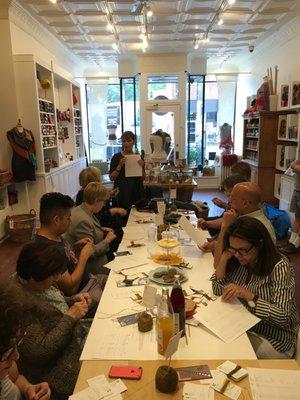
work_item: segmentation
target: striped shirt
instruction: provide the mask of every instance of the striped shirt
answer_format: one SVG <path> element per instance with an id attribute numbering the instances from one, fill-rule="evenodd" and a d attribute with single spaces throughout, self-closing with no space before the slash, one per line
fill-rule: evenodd
<path id="1" fill-rule="evenodd" d="M 281 259 L 274 267 L 270 275 L 262 277 L 252 274 L 249 281 L 248 267 L 240 265 L 232 270 L 222 279 L 218 280 L 215 274 L 211 277 L 213 292 L 217 295 L 221 295 L 226 284 L 233 283 L 241 286 L 258 296 L 255 309 L 250 307 L 245 299 L 239 299 L 247 309 L 262 320 L 249 330 L 262 336 L 268 340 L 276 350 L 283 353 L 295 349 L 299 328 L 299 320 L 295 298 L 295 292 L 294 269 L 286 260 Z"/>

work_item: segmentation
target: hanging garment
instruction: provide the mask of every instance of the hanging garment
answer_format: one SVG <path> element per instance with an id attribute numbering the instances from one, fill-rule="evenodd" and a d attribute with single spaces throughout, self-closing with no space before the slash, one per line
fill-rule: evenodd
<path id="1" fill-rule="evenodd" d="M 12 163 L 13 180 L 16 182 L 22 182 L 28 180 L 35 180 L 35 171 L 37 166 L 35 145 L 34 138 L 31 131 L 23 128 L 23 132 L 19 132 L 18 128 L 14 128 L 7 132 L 7 137 L 11 146 L 13 150 Z"/>

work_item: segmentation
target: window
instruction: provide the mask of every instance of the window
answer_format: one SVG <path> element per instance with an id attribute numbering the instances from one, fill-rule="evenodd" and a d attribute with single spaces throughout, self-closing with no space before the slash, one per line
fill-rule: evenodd
<path id="1" fill-rule="evenodd" d="M 179 76 L 148 76 L 148 100 L 174 100 L 178 99 L 179 93 Z"/>

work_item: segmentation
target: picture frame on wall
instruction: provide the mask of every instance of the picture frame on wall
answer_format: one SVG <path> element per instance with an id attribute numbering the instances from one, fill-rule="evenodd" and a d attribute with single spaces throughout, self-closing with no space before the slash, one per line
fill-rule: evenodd
<path id="1" fill-rule="evenodd" d="M 293 81 L 291 85 L 291 108 L 296 108 L 300 107 L 300 81 Z"/>
<path id="2" fill-rule="evenodd" d="M 280 103 L 279 108 L 281 109 L 285 109 L 289 108 L 290 102 L 290 85 L 288 84 L 283 84 L 281 85 L 280 94 Z"/>

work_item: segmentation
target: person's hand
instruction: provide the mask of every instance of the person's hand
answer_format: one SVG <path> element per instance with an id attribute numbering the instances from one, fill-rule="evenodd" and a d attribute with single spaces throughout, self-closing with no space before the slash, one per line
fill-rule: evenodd
<path id="1" fill-rule="evenodd" d="M 110 190 L 109 196 L 112 198 L 116 197 L 119 193 L 119 188 L 117 188 L 113 189 L 111 192 Z"/>
<path id="2" fill-rule="evenodd" d="M 215 242 L 213 241 L 211 242 L 206 242 L 199 246 L 198 246 L 201 251 L 205 252 L 205 253 L 214 251 L 215 246 Z"/>
<path id="3" fill-rule="evenodd" d="M 112 232 L 108 232 L 105 238 L 105 240 L 109 243 L 110 243 L 115 239 L 116 239 L 117 236 L 115 235 L 113 231 Z"/>
<path id="4" fill-rule="evenodd" d="M 125 165 L 126 161 L 126 157 L 122 157 L 119 162 L 118 164 L 118 168 L 120 169 Z"/>
<path id="5" fill-rule="evenodd" d="M 125 216 L 127 213 L 127 211 L 125 209 L 117 207 L 113 208 L 110 208 L 109 210 L 112 216 L 117 215 Z"/>
<path id="6" fill-rule="evenodd" d="M 138 159 L 138 164 L 142 167 L 146 166 L 145 165 L 145 161 L 141 159 L 139 161 Z"/>
<path id="7" fill-rule="evenodd" d="M 227 229 L 236 219 L 238 215 L 237 214 L 235 210 L 231 209 L 225 212 L 224 213 L 222 219 L 222 227 Z"/>
<path id="8" fill-rule="evenodd" d="M 227 203 L 224 201 L 216 197 L 212 199 L 212 202 L 217 206 L 221 208 L 226 209 L 227 207 Z"/>
<path id="9" fill-rule="evenodd" d="M 26 388 L 25 398 L 28 400 L 49 400 L 51 395 L 51 390 L 47 382 L 43 382 L 38 384 L 33 385 L 29 385 L 27 389 Z"/>
<path id="10" fill-rule="evenodd" d="M 92 301 L 89 293 L 85 292 L 81 293 L 79 293 L 75 295 L 72 297 L 74 301 L 75 302 L 79 302 L 84 301 L 89 305 L 91 302 Z"/>
<path id="11" fill-rule="evenodd" d="M 197 224 L 198 227 L 204 230 L 206 230 L 208 228 L 207 221 L 203 218 L 199 218 Z"/>
<path id="12" fill-rule="evenodd" d="M 111 228 L 107 227 L 101 227 L 101 230 L 104 232 L 108 232 L 106 233 L 110 232 L 114 232 L 115 231 Z"/>
<path id="13" fill-rule="evenodd" d="M 83 246 L 88 243 L 93 243 L 91 238 L 87 237 L 83 238 L 75 242 L 74 245 L 79 246 Z"/>
<path id="14" fill-rule="evenodd" d="M 84 300 L 76 302 L 69 308 L 69 309 L 67 313 L 69 316 L 76 320 L 79 320 L 85 316 L 88 311 L 88 305 L 86 301 Z"/>
<path id="15" fill-rule="evenodd" d="M 254 294 L 243 287 L 232 283 L 227 285 L 226 285 L 223 290 L 222 299 L 225 301 L 229 301 L 235 298 L 239 298 L 244 299 L 248 301 L 253 299 L 254 295 Z"/>
<path id="16" fill-rule="evenodd" d="M 87 242 L 81 250 L 80 255 L 79 257 L 85 259 L 83 260 L 87 261 L 89 257 L 93 254 L 94 250 L 94 246 L 92 241 L 91 240 Z"/>

